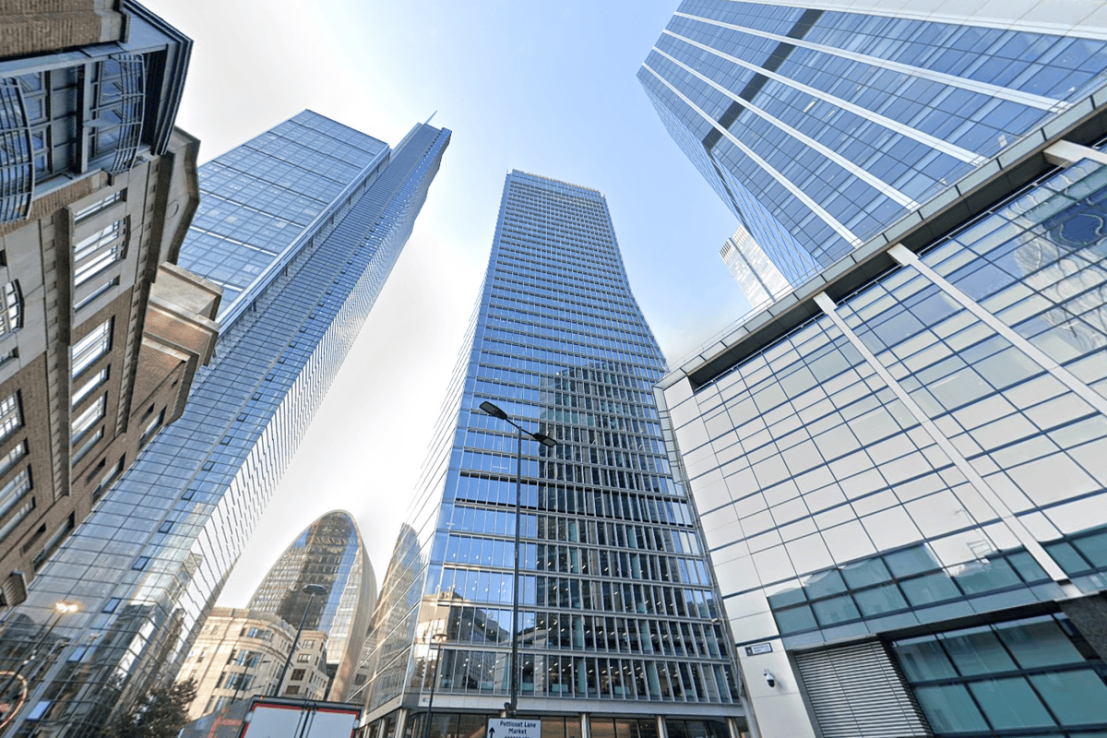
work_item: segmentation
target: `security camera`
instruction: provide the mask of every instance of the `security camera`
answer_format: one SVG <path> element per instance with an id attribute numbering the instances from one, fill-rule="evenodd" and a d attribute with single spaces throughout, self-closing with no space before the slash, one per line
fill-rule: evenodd
<path id="1" fill-rule="evenodd" d="M 762 672 L 767 685 L 770 688 L 775 688 L 776 684 L 776 679 L 773 673 L 770 670 L 766 669 Z"/>

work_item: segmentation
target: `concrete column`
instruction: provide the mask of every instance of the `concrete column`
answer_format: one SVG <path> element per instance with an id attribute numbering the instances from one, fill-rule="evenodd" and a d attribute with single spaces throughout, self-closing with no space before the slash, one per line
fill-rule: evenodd
<path id="1" fill-rule="evenodd" d="M 1107 661 L 1107 599 L 1101 594 L 1086 597 L 1063 600 L 1059 602 L 1062 610 L 1101 658 Z"/>

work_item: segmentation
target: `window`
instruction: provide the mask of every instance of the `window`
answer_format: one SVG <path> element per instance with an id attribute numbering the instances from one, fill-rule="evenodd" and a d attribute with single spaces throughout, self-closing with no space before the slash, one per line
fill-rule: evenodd
<path id="1" fill-rule="evenodd" d="M 39 552 L 33 559 L 33 568 L 37 572 L 68 534 L 75 526 L 75 518 L 72 512 L 67 519 L 55 530 Z"/>
<path id="2" fill-rule="evenodd" d="M 0 442 L 9 437 L 14 430 L 21 426 L 22 422 L 21 415 L 17 393 L 14 393 L 0 401 Z"/>
<path id="3" fill-rule="evenodd" d="M 19 444 L 0 459 L 0 477 L 5 476 L 26 453 L 26 442 Z"/>
<path id="4" fill-rule="evenodd" d="M 71 460 L 71 465 L 74 466 L 80 462 L 89 452 L 104 436 L 104 430 L 102 426 L 96 430 L 92 435 L 88 437 L 80 447 L 73 454 Z"/>
<path id="5" fill-rule="evenodd" d="M 76 407 L 98 387 L 104 383 L 108 376 L 108 368 L 104 368 L 93 376 L 76 390 L 74 391 L 72 401 L 72 407 Z"/>
<path id="6" fill-rule="evenodd" d="M 84 238 L 74 246 L 74 285 L 81 285 L 101 270 L 109 266 L 120 258 L 122 241 L 125 231 L 124 221 L 120 220 L 112 223 Z"/>
<path id="7" fill-rule="evenodd" d="M 102 199 L 84 207 L 74 212 L 74 219 L 75 223 L 80 223 L 89 219 L 101 212 L 107 209 L 114 204 L 123 200 L 123 190 L 119 190 L 111 193 Z"/>
<path id="8" fill-rule="evenodd" d="M 294 669 L 290 678 L 291 681 L 300 681 L 304 679 L 306 673 L 306 669 Z"/>
<path id="9" fill-rule="evenodd" d="M 31 481 L 29 469 L 24 469 L 0 488 L 0 517 L 6 515 L 26 494 L 31 488 Z"/>
<path id="10" fill-rule="evenodd" d="M 299 695 L 299 686 L 294 685 L 286 688 L 285 695 Z"/>
<path id="11" fill-rule="evenodd" d="M 299 654 L 297 657 L 297 663 L 305 663 L 309 662 L 311 657 L 310 654 Z"/>
<path id="12" fill-rule="evenodd" d="M 85 410 L 76 417 L 72 422 L 71 444 L 75 444 L 89 432 L 95 424 L 104 417 L 106 409 L 106 395 L 102 395 Z"/>
<path id="13" fill-rule="evenodd" d="M 123 471 L 124 463 L 124 457 L 121 457 L 115 466 L 103 476 L 92 493 L 93 500 L 97 499 Z"/>
<path id="14" fill-rule="evenodd" d="M 0 541 L 6 538 L 35 508 L 35 500 L 32 498 L 21 507 L 18 510 L 0 529 Z"/>
<path id="15" fill-rule="evenodd" d="M 71 347 L 72 376 L 75 378 L 88 368 L 98 359 L 109 351 L 111 343 L 111 321 L 109 320 L 96 327 Z"/>
<path id="16" fill-rule="evenodd" d="M 22 297 L 18 281 L 8 282 L 3 287 L 3 305 L 0 314 L 0 335 L 10 333 L 21 327 L 22 313 Z"/>
<path id="17" fill-rule="evenodd" d="M 144 429 L 139 442 L 139 448 L 142 448 L 158 430 L 164 421 L 165 412 L 164 408 Z"/>
<path id="18" fill-rule="evenodd" d="M 87 295 L 79 300 L 74 306 L 74 310 L 80 310 L 95 301 L 101 295 L 107 292 L 120 284 L 120 277 L 113 277 L 99 286 Z"/>

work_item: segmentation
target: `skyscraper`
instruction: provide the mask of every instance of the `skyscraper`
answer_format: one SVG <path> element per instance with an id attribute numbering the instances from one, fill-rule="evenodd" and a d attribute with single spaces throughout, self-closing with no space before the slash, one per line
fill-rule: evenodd
<path id="1" fill-rule="evenodd" d="M 352 677 L 376 599 L 376 579 L 355 521 L 347 512 L 336 511 L 324 515 L 303 531 L 274 564 L 254 593 L 248 605 L 251 611 L 275 615 L 291 626 L 327 633 L 327 650 L 332 699 L 341 701 Z M 309 585 L 321 586 L 327 591 L 325 595 L 311 597 L 302 590 Z"/>
<path id="2" fill-rule="evenodd" d="M 182 256 L 197 270 L 229 288 L 241 286 L 215 260 L 219 253 L 257 270 L 233 267 L 254 276 L 219 314 L 225 326 L 211 366 L 197 380 L 182 418 L 149 443 L 131 468 L 57 554 L 0 637 L 0 652 L 18 664 L 45 637 L 54 604 L 60 599 L 80 604 L 80 612 L 64 616 L 49 633 L 48 658 L 35 660 L 27 704 L 10 728 L 16 736 L 42 731 L 69 736 L 84 735 L 102 724 L 109 710 L 176 672 L 198 622 L 207 613 L 409 236 L 450 137 L 450 131 L 417 124 L 395 150 L 309 110 L 202 168 L 203 203 Z"/>
<path id="3" fill-rule="evenodd" d="M 520 658 L 516 665 L 519 715 L 541 717 L 543 737 L 658 736 L 662 718 L 669 738 L 730 735 L 727 727 L 744 728 L 728 637 L 704 554 L 695 511 L 672 475 L 652 390 L 664 367 L 661 354 L 632 295 L 603 195 L 594 190 L 513 170 L 507 177 L 484 285 L 428 460 L 386 579 L 368 647 L 366 699 L 372 728 L 403 738 L 422 735 L 430 690 L 434 689 L 433 737 L 482 731 L 487 718 L 499 714 L 512 690 L 512 634 L 518 633 Z M 490 400 L 528 430 L 550 435 L 559 444 L 553 450 L 523 439 L 521 470 L 516 467 L 514 429 L 477 408 Z M 515 530 L 521 535 L 519 587 L 513 585 Z M 515 472 L 521 473 L 521 513 L 516 526 Z M 521 616 L 513 626 L 512 606 L 517 603 Z"/>
<path id="4" fill-rule="evenodd" d="M 637 75 L 668 132 L 793 286 L 845 255 L 985 163 L 1049 119 L 1084 98 L 1107 66 L 1107 48 L 1100 5 L 1073 1 L 975 5 L 970 16 L 955 3 L 942 3 L 939 11 L 844 0 L 748 2 L 728 0 L 684 0 Z"/>
<path id="5" fill-rule="evenodd" d="M 720 254 L 732 275 L 738 283 L 752 308 L 761 307 L 775 300 L 790 291 L 791 286 L 750 234 L 744 227 L 739 226 L 720 250 Z"/>
<path id="6" fill-rule="evenodd" d="M 1010 126 L 1001 104 L 959 111 L 981 126 L 980 155 L 994 154 L 976 168 L 954 167 L 950 187 L 911 194 L 922 203 L 795 288 L 789 299 L 751 318 L 661 380 L 662 393 L 732 626 L 754 717 L 766 736 L 1072 736 L 1107 731 L 1107 455 L 1107 395 L 1104 210 L 1107 199 L 1107 118 L 1100 48 L 1107 37 L 1107 15 L 1078 3 L 1030 3 L 1006 26 L 987 16 L 952 25 L 904 18 L 908 11 L 829 13 L 774 5 L 732 7 L 753 27 L 807 14 L 773 64 L 785 70 L 795 50 L 839 40 L 838 63 L 807 72 L 813 79 L 836 74 L 841 94 L 866 86 L 844 54 L 879 53 L 896 64 L 918 58 L 945 60 L 942 74 L 994 71 L 985 83 L 1028 94 L 1051 95 L 1065 104 L 1024 117 L 1038 121 L 1016 141 L 1000 142 L 996 126 Z M 798 96 L 801 114 L 790 125 L 824 127 L 826 109 Z M 861 150 L 869 126 L 837 140 L 838 156 Z M 1028 35 L 1051 19 L 1064 36 Z M 828 34 L 819 24 L 834 21 L 856 38 Z M 825 189 L 818 202 L 840 196 L 849 186 Z M 1000 65 L 990 58 L 1013 43 Z M 887 34 L 886 43 L 873 43 L 872 30 Z M 751 184 L 762 174 L 743 169 Z"/>

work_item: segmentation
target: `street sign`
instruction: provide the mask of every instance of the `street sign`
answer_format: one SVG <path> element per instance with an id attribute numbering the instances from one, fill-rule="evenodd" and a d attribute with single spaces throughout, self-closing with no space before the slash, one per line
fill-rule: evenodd
<path id="1" fill-rule="evenodd" d="M 488 721 L 486 738 L 541 738 L 541 721 L 534 719 L 512 719 L 490 718 Z"/>
<path id="2" fill-rule="evenodd" d="M 745 648 L 747 656 L 751 656 L 773 652 L 772 644 L 769 642 L 764 642 L 751 645 Z"/>

